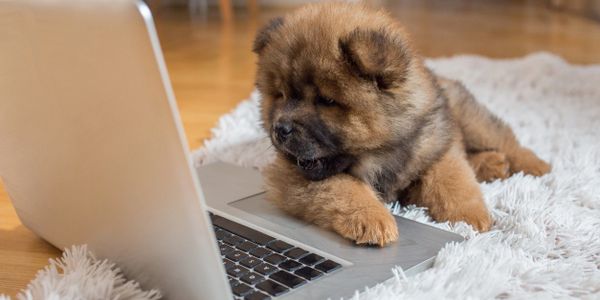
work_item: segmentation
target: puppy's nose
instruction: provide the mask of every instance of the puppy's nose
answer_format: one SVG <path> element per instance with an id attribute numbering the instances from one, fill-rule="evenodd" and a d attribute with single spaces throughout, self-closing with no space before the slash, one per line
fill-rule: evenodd
<path id="1" fill-rule="evenodd" d="M 292 122 L 286 121 L 281 121 L 276 124 L 274 129 L 278 136 L 283 139 L 287 138 L 293 131 L 293 126 Z"/>

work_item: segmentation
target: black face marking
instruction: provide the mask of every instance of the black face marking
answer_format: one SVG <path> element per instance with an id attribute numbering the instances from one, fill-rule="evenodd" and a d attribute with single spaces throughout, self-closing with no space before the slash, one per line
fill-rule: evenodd
<path id="1" fill-rule="evenodd" d="M 349 155 L 342 154 L 311 160 L 299 160 L 290 154 L 286 154 L 286 158 L 297 166 L 298 169 L 306 179 L 313 181 L 319 181 L 340 173 L 346 172 L 356 160 L 355 158 Z"/>
<path id="2" fill-rule="evenodd" d="M 339 138 L 332 133 L 327 127 L 319 116 L 312 116 L 311 118 L 302 124 L 309 134 L 321 147 L 326 149 L 330 152 L 337 152 L 341 150 L 339 148 L 340 142 Z"/>
<path id="3" fill-rule="evenodd" d="M 289 65 L 291 69 L 281 72 L 279 80 L 285 84 L 283 93 L 284 97 L 271 105 L 268 115 L 270 124 L 271 138 L 277 149 L 292 156 L 294 161 L 298 160 L 304 164 L 298 164 L 305 170 L 313 170 L 312 173 L 321 173 L 315 177 L 329 176 L 341 169 L 342 161 L 347 162 L 347 159 L 332 158 L 341 152 L 340 146 L 340 139 L 332 133 L 322 120 L 313 100 L 319 93 L 315 81 L 315 67 L 309 63 L 301 64 L 290 62 Z M 278 136 L 274 127 L 277 122 L 293 122 L 294 129 L 293 133 L 283 139 Z"/>
<path id="4" fill-rule="evenodd" d="M 313 181 L 322 180 L 334 175 L 347 171 L 355 161 L 354 157 L 348 154 L 344 154 L 340 146 L 340 139 L 330 131 L 319 117 L 314 115 L 305 120 L 296 120 L 294 122 L 302 138 L 298 139 L 293 139 L 284 143 L 276 140 L 276 145 L 290 162 L 294 164 L 306 179 Z M 314 153 L 325 153 L 325 155 L 312 157 L 307 151 Z"/>

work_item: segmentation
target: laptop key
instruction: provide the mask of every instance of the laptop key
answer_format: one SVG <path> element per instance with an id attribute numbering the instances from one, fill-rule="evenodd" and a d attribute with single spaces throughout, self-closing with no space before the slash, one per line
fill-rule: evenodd
<path id="1" fill-rule="evenodd" d="M 261 262 L 258 258 L 252 257 L 248 257 L 238 262 L 242 265 L 247 267 L 252 268 L 261 263 Z"/>
<path id="2" fill-rule="evenodd" d="M 267 300 L 271 298 L 267 295 L 263 293 L 258 291 L 254 291 L 254 292 L 247 295 L 246 295 L 244 299 L 247 300 Z"/>
<path id="3" fill-rule="evenodd" d="M 284 256 L 277 254 L 274 253 L 262 259 L 272 264 L 276 265 L 280 263 L 286 259 Z"/>
<path id="4" fill-rule="evenodd" d="M 272 279 L 285 285 L 291 288 L 295 288 L 307 282 L 303 279 L 293 274 L 289 273 L 285 271 L 279 271 L 270 275 L 270 279 Z"/>
<path id="5" fill-rule="evenodd" d="M 219 227 L 228 231 L 236 234 L 244 238 L 260 245 L 265 245 L 276 239 L 272 237 L 255 230 L 243 225 L 231 221 L 219 216 L 214 215 L 210 217 L 213 223 L 213 224 Z"/>
<path id="6" fill-rule="evenodd" d="M 225 255 L 233 251 L 234 249 L 231 247 L 227 245 L 219 243 L 219 249 L 222 255 Z"/>
<path id="7" fill-rule="evenodd" d="M 223 242 L 230 245 L 235 246 L 245 241 L 244 240 L 244 239 L 240 237 L 232 235 L 233 236 L 228 237 L 224 239 L 223 238 Z"/>
<path id="8" fill-rule="evenodd" d="M 303 266 L 303 265 L 293 260 L 287 260 L 277 265 L 281 268 L 288 271 L 293 271 Z"/>
<path id="9" fill-rule="evenodd" d="M 293 247 L 293 246 L 285 242 L 278 240 L 276 240 L 267 245 L 267 249 L 268 248 L 275 251 L 280 253 Z"/>
<path id="10" fill-rule="evenodd" d="M 232 292 L 237 296 L 243 296 L 248 294 L 254 290 L 249 286 L 243 283 L 240 283 L 232 288 Z"/>
<path id="11" fill-rule="evenodd" d="M 269 250 L 264 248 L 255 248 L 249 252 L 250 254 L 259 258 L 261 258 L 271 254 L 273 252 Z"/>
<path id="12" fill-rule="evenodd" d="M 225 255 L 225 257 L 235 262 L 239 261 L 248 257 L 248 255 L 240 251 L 236 250 Z"/>
<path id="13" fill-rule="evenodd" d="M 264 275 L 269 275 L 278 270 L 276 268 L 272 265 L 266 263 L 262 263 L 254 268 L 254 271 Z"/>
<path id="14" fill-rule="evenodd" d="M 226 270 L 231 268 L 234 267 L 235 267 L 235 263 L 228 259 L 223 259 L 224 268 L 226 269 Z"/>
<path id="15" fill-rule="evenodd" d="M 304 278 L 308 280 L 312 280 L 322 276 L 324 274 L 323 273 L 319 271 L 309 267 L 304 267 L 299 269 L 294 272 L 295 274 Z"/>
<path id="16" fill-rule="evenodd" d="M 264 277 L 256 273 L 252 272 L 249 273 L 241 277 L 240 279 L 244 282 L 248 284 L 253 285 L 262 281 L 265 279 Z"/>
<path id="17" fill-rule="evenodd" d="M 284 255 L 290 258 L 295 259 L 299 259 L 303 257 L 309 253 L 305 250 L 300 248 L 294 248 L 284 253 Z"/>
<path id="18" fill-rule="evenodd" d="M 300 258 L 300 262 L 306 265 L 312 266 L 313 265 L 320 262 L 325 259 L 323 257 L 313 253 L 312 253 L 305 256 L 301 259 Z"/>
<path id="19" fill-rule="evenodd" d="M 248 241 L 245 241 L 235 247 L 237 247 L 237 248 L 246 252 L 247 252 L 259 246 L 253 243 Z"/>
<path id="20" fill-rule="evenodd" d="M 231 234 L 224 230 L 218 229 L 216 229 L 215 232 L 216 237 L 218 240 L 222 240 L 231 236 Z"/>
<path id="21" fill-rule="evenodd" d="M 282 285 L 271 280 L 266 280 L 256 285 L 257 288 L 262 290 L 273 296 L 277 296 L 282 294 L 288 291 L 289 289 Z"/>
<path id="22" fill-rule="evenodd" d="M 333 271 L 341 267 L 341 265 L 340 264 L 330 260 L 327 260 L 315 266 L 315 268 L 326 273 L 332 272 Z"/>
<path id="23" fill-rule="evenodd" d="M 227 270 L 226 269 L 227 274 L 228 274 L 233 277 L 238 278 L 248 273 L 250 270 L 242 266 L 236 265 L 236 266 Z"/>
<path id="24" fill-rule="evenodd" d="M 229 283 L 231 287 L 233 287 L 239 284 L 240 282 L 240 281 L 230 276 L 228 276 Z"/>

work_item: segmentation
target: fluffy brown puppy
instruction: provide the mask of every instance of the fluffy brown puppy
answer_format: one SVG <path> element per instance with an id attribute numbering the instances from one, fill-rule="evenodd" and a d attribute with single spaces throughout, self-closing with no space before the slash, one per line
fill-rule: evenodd
<path id="1" fill-rule="evenodd" d="M 425 207 L 436 221 L 465 221 L 481 231 L 489 230 L 491 221 L 477 181 L 505 178 L 516 171 L 539 176 L 550 171 L 550 166 L 529 150 L 520 146 L 511 129 L 474 99 L 460 83 L 437 76 L 424 66 L 401 25 L 386 14 L 350 4 L 329 3 L 309 5 L 285 17 L 272 20 L 257 36 L 254 49 L 258 56 L 257 86 L 263 97 L 261 110 L 264 126 L 277 150 L 277 159 L 264 171 L 268 187 L 268 198 L 290 214 L 334 231 L 359 243 L 384 245 L 397 239 L 398 233 L 395 221 L 383 203 L 399 200 Z"/>

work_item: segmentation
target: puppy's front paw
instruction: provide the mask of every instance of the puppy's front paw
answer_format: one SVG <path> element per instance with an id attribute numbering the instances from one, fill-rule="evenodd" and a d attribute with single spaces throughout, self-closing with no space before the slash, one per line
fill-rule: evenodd
<path id="1" fill-rule="evenodd" d="M 394 218 L 391 214 L 384 206 L 379 207 L 372 207 L 362 210 L 357 211 L 350 215 L 341 217 L 333 225 L 334 230 L 344 237 L 352 240 L 359 244 L 367 244 L 384 246 L 398 239 L 398 229 Z"/>
<path id="2" fill-rule="evenodd" d="M 518 150 L 511 154 L 508 158 L 510 162 L 511 173 L 516 173 L 521 172 L 535 176 L 541 176 L 551 171 L 551 165 L 547 163 L 539 158 L 530 150 L 526 148 L 519 148 Z"/>

